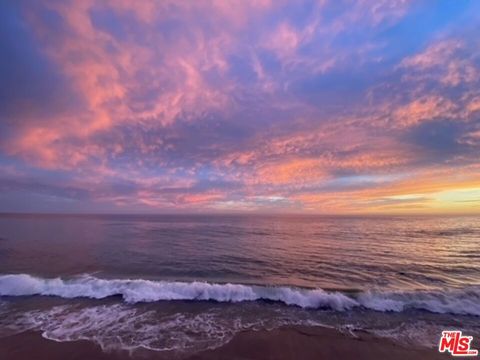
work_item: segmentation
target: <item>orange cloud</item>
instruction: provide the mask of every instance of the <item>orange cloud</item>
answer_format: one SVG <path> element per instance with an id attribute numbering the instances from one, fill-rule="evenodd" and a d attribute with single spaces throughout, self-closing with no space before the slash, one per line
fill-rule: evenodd
<path id="1" fill-rule="evenodd" d="M 310 211 L 321 212 L 326 211 L 335 213 L 352 212 L 366 213 L 373 212 L 387 213 L 416 212 L 421 213 L 448 212 L 449 208 L 453 212 L 469 212 L 473 210 L 480 211 L 480 207 L 472 207 L 476 203 L 442 203 L 438 198 L 438 194 L 450 191 L 458 191 L 472 189 L 478 189 L 480 185 L 479 165 L 475 165 L 454 169 L 448 167 L 419 170 L 393 181 L 388 181 L 371 188 L 350 191 L 311 193 L 301 193 L 291 198 L 301 202 L 305 208 Z"/>
<path id="2" fill-rule="evenodd" d="M 395 126 L 404 127 L 415 125 L 423 121 L 433 120 L 440 117 L 447 118 L 453 118 L 455 113 L 456 107 L 454 103 L 448 99 L 437 96 L 429 96 L 418 99 L 398 108 L 393 112 L 392 116 Z"/>

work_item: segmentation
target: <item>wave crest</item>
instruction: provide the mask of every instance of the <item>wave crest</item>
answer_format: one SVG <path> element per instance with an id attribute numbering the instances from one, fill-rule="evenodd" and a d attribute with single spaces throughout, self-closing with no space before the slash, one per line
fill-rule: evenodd
<path id="1" fill-rule="evenodd" d="M 164 281 L 113 279 L 102 279 L 87 275 L 69 279 L 56 278 L 52 279 L 44 279 L 25 274 L 0 275 L 0 296 L 28 296 L 35 295 L 58 296 L 64 298 L 78 298 L 82 297 L 100 299 L 116 295 L 120 295 L 128 303 L 181 300 L 229 302 L 238 302 L 263 300 L 279 302 L 304 308 L 321 309 L 331 309 L 339 311 L 349 310 L 356 307 L 362 307 L 372 310 L 384 312 L 388 311 L 399 312 L 411 309 L 425 310 L 436 313 L 445 313 L 480 316 L 480 288 L 476 287 L 452 290 L 420 291 L 399 292 L 369 291 L 353 295 L 347 295 L 340 292 L 327 292 L 321 289 L 304 289 L 289 287 L 252 286 L 239 284 L 219 284 L 203 282 L 176 282 Z"/>
<path id="2" fill-rule="evenodd" d="M 0 276 L 0 296 L 19 296 L 38 295 L 57 296 L 65 298 L 74 298 L 83 297 L 99 299 L 120 294 L 127 303 L 152 302 L 164 300 L 198 300 L 224 302 L 235 302 L 265 300 L 282 302 L 288 305 L 294 305 L 306 308 L 330 308 L 336 310 L 347 310 L 358 304 L 355 300 L 338 292 L 328 293 L 321 289 L 307 290 L 285 287 L 273 287 L 251 286 L 236 284 L 213 284 L 205 282 L 177 282 L 142 280 L 102 279 L 87 275 L 72 279 L 64 280 L 60 278 L 50 279 L 44 279 L 25 274 Z"/>

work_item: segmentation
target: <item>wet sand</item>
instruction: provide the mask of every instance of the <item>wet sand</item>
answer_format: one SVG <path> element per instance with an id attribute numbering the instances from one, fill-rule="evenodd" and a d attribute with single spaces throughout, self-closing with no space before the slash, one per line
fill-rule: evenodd
<path id="1" fill-rule="evenodd" d="M 269 331 L 263 331 L 255 332 L 251 331 L 239 333 L 232 341 L 220 348 L 204 352 L 192 357 L 191 360 L 235 359 L 249 359 L 262 360 L 274 359 L 278 360 L 297 359 L 327 359 L 364 360 L 368 359 L 409 360 L 422 360 L 445 359 L 449 356 L 439 353 L 434 349 L 408 349 L 398 345 L 386 339 L 381 339 L 364 332 L 355 332 L 356 337 L 341 333 L 333 329 L 318 327 L 295 326 L 293 327 L 284 327 Z"/>
<path id="2" fill-rule="evenodd" d="M 401 360 L 407 359 L 416 360 L 446 359 L 448 355 L 440 354 L 434 349 L 409 349 L 394 343 L 386 339 L 381 339 L 364 332 L 355 332 L 356 337 L 341 333 L 335 330 L 319 327 L 293 326 L 295 327 L 284 327 L 270 331 L 247 331 L 239 333 L 228 343 L 220 348 L 204 351 L 189 357 L 189 360 L 240 359 L 264 360 L 273 359 L 336 359 L 355 360 L 378 359 Z M 37 332 L 26 332 L 21 334 L 11 336 L 0 339 L 0 359 L 4 360 L 107 360 L 158 359 L 179 358 L 171 354 L 159 353 L 148 351 L 137 351 L 131 354 L 125 351 L 104 352 L 99 346 L 87 341 L 63 342 L 57 342 L 45 339 Z"/>
<path id="3" fill-rule="evenodd" d="M 43 338 L 39 332 L 29 331 L 16 335 L 0 338 L 0 359 L 5 360 L 58 360 L 62 359 L 69 360 L 120 360 L 129 359 L 128 353 L 104 353 L 100 347 L 93 343 L 88 341 L 62 342 L 57 342 Z"/>

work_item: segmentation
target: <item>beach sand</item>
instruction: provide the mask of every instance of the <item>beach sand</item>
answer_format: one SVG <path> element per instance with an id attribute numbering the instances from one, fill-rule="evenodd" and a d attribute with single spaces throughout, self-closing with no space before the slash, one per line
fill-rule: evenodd
<path id="1" fill-rule="evenodd" d="M 396 344 L 386 339 L 381 339 L 364 332 L 357 332 L 355 337 L 341 333 L 335 330 L 321 327 L 291 326 L 279 328 L 271 331 L 245 331 L 238 334 L 228 343 L 217 349 L 203 351 L 187 358 L 191 360 L 239 359 L 330 359 L 361 360 L 365 359 L 414 360 L 447 359 L 448 355 L 440 354 L 434 349 L 411 349 Z M 64 342 L 57 342 L 45 339 L 37 332 L 30 331 L 0 339 L 0 359 L 5 360 L 105 360 L 160 359 L 174 358 L 173 354 L 158 353 L 149 351 L 135 351 L 132 355 L 125 351 L 104 352 L 100 347 L 91 342 L 86 341 Z"/>

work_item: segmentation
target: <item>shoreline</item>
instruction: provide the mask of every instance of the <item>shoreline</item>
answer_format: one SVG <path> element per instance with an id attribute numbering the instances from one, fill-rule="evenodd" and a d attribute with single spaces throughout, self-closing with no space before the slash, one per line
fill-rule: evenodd
<path id="1" fill-rule="evenodd" d="M 191 355 L 184 356 L 172 353 L 137 350 L 130 354 L 127 350 L 104 352 L 100 346 L 90 341 L 57 342 L 43 338 L 40 332 L 28 331 L 23 333 L 0 338 L 0 358 L 8 360 L 29 360 L 33 358 L 40 360 L 103 360 L 168 359 L 172 358 L 194 360 L 246 359 L 257 360 L 276 359 L 280 360 L 301 359 L 334 359 L 357 360 L 378 359 L 401 360 L 405 359 L 414 360 L 423 360 L 446 359 L 449 355 L 437 353 L 436 349 L 420 348 L 407 348 L 388 339 L 376 337 L 369 333 L 362 331 L 355 332 L 355 337 L 330 328 L 315 326 L 285 326 L 276 329 L 255 331 L 249 330 L 236 334 L 232 340 L 218 348 L 207 350 Z"/>

